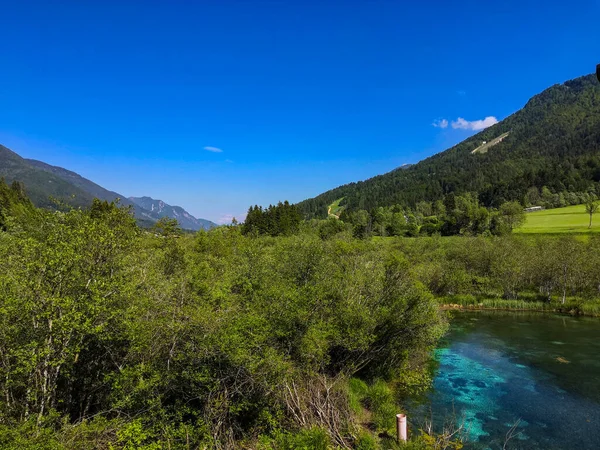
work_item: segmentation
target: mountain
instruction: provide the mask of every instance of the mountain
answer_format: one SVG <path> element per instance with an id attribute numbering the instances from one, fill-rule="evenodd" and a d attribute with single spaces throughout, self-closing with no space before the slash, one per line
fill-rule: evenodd
<path id="1" fill-rule="evenodd" d="M 161 200 L 157 200 L 146 196 L 142 197 L 129 197 L 129 200 L 144 210 L 149 212 L 151 218 L 157 220 L 164 217 L 175 218 L 183 229 L 195 230 L 204 229 L 209 229 L 218 225 L 205 219 L 197 219 L 181 207 L 179 206 L 172 206 L 167 204 Z"/>
<path id="2" fill-rule="evenodd" d="M 57 204 L 50 199 L 51 197 L 61 202 L 69 204 L 76 207 L 84 207 L 90 205 L 94 197 L 92 194 L 66 180 L 54 173 L 45 171 L 31 164 L 30 162 L 4 146 L 0 145 L 0 177 L 3 177 L 9 183 L 15 180 L 23 182 L 26 188 L 28 196 L 36 206 L 46 208 L 55 208 Z"/>
<path id="3" fill-rule="evenodd" d="M 192 230 L 207 229 L 217 225 L 205 219 L 198 219 L 192 216 L 180 207 L 167 205 L 160 201 L 154 206 L 144 207 L 145 201 L 134 201 L 116 192 L 108 190 L 76 173 L 63 168 L 32 159 L 26 159 L 4 146 L 0 145 L 0 176 L 9 183 L 16 180 L 22 182 L 25 186 L 27 194 L 36 207 L 55 209 L 57 205 L 56 201 L 76 207 L 88 207 L 94 198 L 109 201 L 119 198 L 122 205 L 133 207 L 134 214 L 142 226 L 148 226 L 162 217 L 170 217 L 178 220 L 182 228 Z M 150 199 L 148 196 L 140 199 Z M 159 209 L 158 203 L 163 204 Z"/>
<path id="4" fill-rule="evenodd" d="M 68 170 L 58 166 L 53 166 L 38 160 L 28 159 L 23 159 L 26 163 L 45 172 L 58 176 L 62 180 L 92 196 L 92 198 L 97 198 L 101 200 L 112 201 L 119 198 L 122 205 L 133 207 L 136 218 L 146 220 L 155 221 L 148 212 L 120 194 L 106 189 L 87 179 L 74 172 Z M 28 187 L 27 183 L 24 184 Z"/>
<path id="5" fill-rule="evenodd" d="M 400 205 L 414 207 L 418 202 L 439 200 L 449 193 L 475 192 L 484 206 L 496 207 L 507 201 L 517 200 L 525 203 L 523 198 L 535 188 L 539 193 L 545 188 L 556 194 L 594 190 L 600 195 L 600 85 L 593 74 L 552 86 L 531 98 L 521 110 L 453 147 L 402 170 L 397 169 L 364 181 L 341 186 L 299 203 L 298 207 L 305 217 L 327 217 L 327 207 L 339 199 L 346 210 L 371 209 L 380 206 Z"/>

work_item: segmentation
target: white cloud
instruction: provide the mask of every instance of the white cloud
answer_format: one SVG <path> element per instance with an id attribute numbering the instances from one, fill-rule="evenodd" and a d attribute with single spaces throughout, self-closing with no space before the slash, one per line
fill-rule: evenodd
<path id="1" fill-rule="evenodd" d="M 210 146 L 206 146 L 205 145 L 204 150 L 211 152 L 217 153 L 221 153 L 224 151 L 221 149 L 216 147 Z"/>
<path id="2" fill-rule="evenodd" d="M 475 131 L 482 130 L 491 126 L 499 122 L 495 116 L 488 116 L 482 120 L 468 121 L 461 117 L 459 117 L 456 121 L 452 121 L 451 125 L 453 129 L 458 129 L 471 130 Z"/>
<path id="3" fill-rule="evenodd" d="M 444 129 L 448 127 L 448 120 L 444 119 L 437 119 L 431 124 L 435 127 Z"/>

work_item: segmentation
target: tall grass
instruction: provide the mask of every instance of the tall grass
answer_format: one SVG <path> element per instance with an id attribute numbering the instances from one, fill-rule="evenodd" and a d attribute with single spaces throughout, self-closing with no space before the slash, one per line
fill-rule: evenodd
<path id="1" fill-rule="evenodd" d="M 373 426 L 378 430 L 384 432 L 393 433 L 395 426 L 395 418 L 398 408 L 395 399 L 395 395 L 391 385 L 379 379 L 369 386 L 364 381 L 354 378 L 349 381 L 349 405 L 355 415 L 362 419 L 368 417 Z"/>
<path id="2" fill-rule="evenodd" d="M 498 299 L 484 299 L 480 304 L 482 308 L 505 309 L 529 310 L 550 311 L 554 309 L 551 304 L 546 303 L 537 301 L 516 300 Z"/>
<path id="3" fill-rule="evenodd" d="M 596 302 L 592 302 L 594 303 L 583 303 L 580 305 L 580 309 L 582 313 L 582 314 L 586 315 L 595 316 L 600 316 L 600 303 Z"/>
<path id="4" fill-rule="evenodd" d="M 497 298 L 478 298 L 472 295 L 458 295 L 439 299 L 443 307 L 450 308 L 454 308 L 474 310 L 481 309 L 510 310 L 552 312 L 591 316 L 600 316 L 600 301 L 594 300 L 587 300 L 579 298 L 573 298 L 564 303 L 559 301 L 545 302 L 527 299 L 521 299 L 513 300 Z"/>

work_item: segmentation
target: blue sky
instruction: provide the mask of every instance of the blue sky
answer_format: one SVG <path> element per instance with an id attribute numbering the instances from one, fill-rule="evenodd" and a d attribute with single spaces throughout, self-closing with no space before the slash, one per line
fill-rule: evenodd
<path id="1" fill-rule="evenodd" d="M 600 58 L 600 0 L 574 1 L 376 1 L 372 0 L 204 1 L 0 1 L 2 38 L 0 42 L 0 142 L 22 155 L 71 169 L 107 188 L 129 196 L 147 195 L 181 206 L 197 216 L 220 222 L 243 215 L 251 203 L 265 205 L 286 199 L 297 202 L 344 183 L 364 179 L 419 160 L 459 142 L 479 129 L 520 109 L 531 96 L 549 86 L 593 71 Z"/>

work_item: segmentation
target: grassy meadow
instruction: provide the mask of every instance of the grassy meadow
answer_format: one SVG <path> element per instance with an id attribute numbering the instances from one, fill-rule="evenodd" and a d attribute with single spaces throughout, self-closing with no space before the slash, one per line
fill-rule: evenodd
<path id="1" fill-rule="evenodd" d="M 593 218 L 592 228 L 588 229 L 589 221 L 589 216 L 585 211 L 585 205 L 576 205 L 565 207 L 527 213 L 525 224 L 514 232 L 519 233 L 535 234 L 552 233 L 596 233 L 600 232 L 600 214 L 595 214 Z"/>

